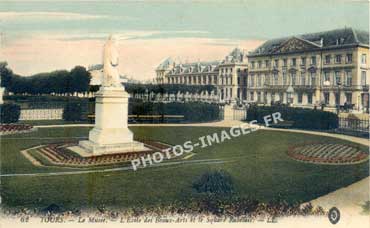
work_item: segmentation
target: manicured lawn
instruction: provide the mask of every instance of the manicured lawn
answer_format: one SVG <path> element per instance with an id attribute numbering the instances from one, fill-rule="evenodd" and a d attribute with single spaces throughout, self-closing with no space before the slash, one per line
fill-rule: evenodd
<path id="1" fill-rule="evenodd" d="M 28 176 L 18 177 L 1 177 L 1 195 L 3 205 L 14 207 L 38 207 L 42 208 L 54 203 L 67 208 L 93 207 L 101 205 L 121 207 L 146 205 L 169 202 L 179 199 L 188 198 L 193 194 L 191 185 L 194 180 L 207 171 L 220 169 L 229 173 L 233 178 L 237 192 L 242 196 L 255 198 L 261 201 L 269 201 L 279 199 L 295 202 L 304 202 L 355 182 L 369 175 L 368 162 L 354 165 L 322 165 L 308 164 L 295 161 L 289 158 L 286 153 L 289 146 L 307 142 L 336 143 L 351 144 L 348 142 L 327 137 L 272 131 L 258 131 L 253 133 L 202 149 L 198 148 L 193 152 L 197 154 L 188 160 L 215 159 L 221 159 L 225 163 L 217 164 L 199 164 L 191 163 L 142 169 L 138 171 L 123 171 L 57 176 L 35 177 Z M 67 168 L 45 167 L 35 167 L 19 153 L 20 150 L 49 142 L 54 142 L 87 136 L 90 128 L 52 128 L 26 134 L 5 136 L 1 138 L 1 174 L 20 173 L 35 173 L 57 171 L 71 171 Z M 136 138 L 157 140 L 173 144 L 181 144 L 189 140 L 196 142 L 198 137 L 222 131 L 222 128 L 190 127 L 132 127 Z M 365 152 L 367 147 L 361 147 Z"/>

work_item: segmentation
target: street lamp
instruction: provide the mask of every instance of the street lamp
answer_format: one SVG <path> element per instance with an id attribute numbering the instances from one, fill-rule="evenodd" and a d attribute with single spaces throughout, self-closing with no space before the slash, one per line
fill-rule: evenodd
<path id="1" fill-rule="evenodd" d="M 337 82 L 337 92 L 338 100 L 336 97 L 336 104 L 337 114 L 339 114 L 340 110 L 340 95 L 341 97 L 340 91 L 341 93 L 340 89 L 342 84 L 341 82 Z"/>
<path id="2" fill-rule="evenodd" d="M 324 110 L 324 106 L 326 105 L 325 97 L 322 97 L 321 102 L 321 110 Z M 323 86 L 325 87 L 329 87 L 330 86 L 330 82 L 331 81 L 327 80 L 323 82 Z"/>
<path id="3" fill-rule="evenodd" d="M 147 97 L 147 101 L 149 101 L 149 91 L 146 87 L 145 92 Z"/>
<path id="4" fill-rule="evenodd" d="M 288 101 L 287 101 L 289 106 L 293 103 L 293 99 L 294 87 L 293 89 L 292 85 L 289 85 L 286 91 L 287 95 L 287 97 Z"/>

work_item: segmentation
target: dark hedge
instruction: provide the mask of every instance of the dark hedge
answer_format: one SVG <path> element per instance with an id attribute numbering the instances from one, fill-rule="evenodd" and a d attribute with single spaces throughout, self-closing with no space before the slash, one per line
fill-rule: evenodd
<path id="1" fill-rule="evenodd" d="M 325 130 L 334 129 L 338 127 L 338 118 L 336 114 L 331 112 L 324 111 L 312 109 L 300 108 L 289 107 L 281 105 L 269 106 L 257 106 L 253 105 L 248 108 L 247 113 L 247 121 L 257 120 L 259 124 L 260 123 L 264 123 L 263 116 L 270 115 L 275 112 L 280 112 L 284 120 L 293 122 L 290 128 L 316 130 Z"/>
<path id="2" fill-rule="evenodd" d="M 67 103 L 64 108 L 62 118 L 63 116 L 63 120 L 68 121 L 80 121 L 84 119 L 83 116 L 83 104 L 75 102 L 71 103 Z"/>
<path id="3" fill-rule="evenodd" d="M 10 103 L 7 103 L 0 105 L 0 122 L 3 123 L 13 123 L 18 122 L 20 115 L 20 106 L 15 104 Z"/>
<path id="4" fill-rule="evenodd" d="M 184 115 L 184 120 L 191 122 L 200 122 L 213 121 L 219 119 L 219 114 L 220 110 L 218 105 L 198 102 L 180 103 L 160 103 L 142 102 L 138 101 L 129 103 L 129 114 L 136 115 Z"/>

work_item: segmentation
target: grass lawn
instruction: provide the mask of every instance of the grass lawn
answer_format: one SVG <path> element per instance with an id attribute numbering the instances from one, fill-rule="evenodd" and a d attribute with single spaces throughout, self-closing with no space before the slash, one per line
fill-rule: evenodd
<path id="1" fill-rule="evenodd" d="M 272 131 L 258 131 L 253 133 L 202 149 L 198 148 L 193 152 L 197 154 L 188 160 L 215 159 L 220 159 L 226 162 L 219 164 L 198 164 L 192 163 L 142 169 L 138 171 L 123 171 L 57 176 L 38 176 L 1 177 L 1 194 L 3 206 L 16 207 L 38 207 L 42 208 L 54 203 L 68 209 L 101 205 L 121 207 L 146 205 L 169 202 L 179 199 L 187 198 L 193 194 L 192 182 L 206 171 L 213 170 L 223 170 L 229 173 L 233 178 L 237 192 L 242 196 L 254 198 L 265 202 L 278 199 L 282 199 L 291 202 L 304 202 L 325 194 L 355 182 L 369 175 L 369 167 L 367 162 L 354 165 L 322 165 L 308 164 L 294 161 L 285 154 L 289 146 L 307 142 L 352 144 L 348 142 L 332 138 L 302 134 Z M 65 140 L 85 138 L 91 128 L 75 127 L 77 128 L 44 128 L 32 133 L 5 136 L 1 138 L 1 174 L 20 173 L 35 173 L 57 171 L 69 171 L 72 169 L 57 167 L 35 167 L 20 154 L 20 150 L 28 148 L 49 142 L 59 142 Z M 181 144 L 189 140 L 196 142 L 198 137 L 222 131 L 222 128 L 193 127 L 131 127 L 137 138 L 163 141 L 173 145 Z M 362 150 L 367 151 L 366 146 L 361 146 Z"/>

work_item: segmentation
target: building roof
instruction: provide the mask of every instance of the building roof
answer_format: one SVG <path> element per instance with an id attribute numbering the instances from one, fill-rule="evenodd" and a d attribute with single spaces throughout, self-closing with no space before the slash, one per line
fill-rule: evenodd
<path id="1" fill-rule="evenodd" d="M 292 52 L 298 50 L 287 49 L 283 49 L 286 51 L 281 51 L 281 49 L 285 44 L 291 40 L 295 39 L 305 43 L 305 50 L 310 50 L 330 48 L 339 48 L 344 46 L 355 45 L 360 45 L 369 46 L 369 32 L 366 31 L 356 30 L 352 28 L 345 28 L 343 29 L 339 29 L 321 32 L 316 33 L 312 33 L 269 40 L 250 53 L 249 52 L 249 56 L 253 56 L 275 54 Z"/>
<path id="2" fill-rule="evenodd" d="M 238 48 L 236 48 L 221 61 L 202 61 L 187 63 L 177 63 L 170 58 L 165 59 L 156 69 L 157 70 L 170 70 L 171 74 L 194 73 L 210 72 L 214 72 L 218 70 L 220 64 L 237 63 L 241 63 L 245 61 L 246 60 L 244 51 Z"/>
<path id="3" fill-rule="evenodd" d="M 229 55 L 225 57 L 225 59 L 221 62 L 224 63 L 240 63 L 244 61 L 245 59 L 245 52 L 242 50 L 238 48 L 235 48 Z"/>
<path id="4" fill-rule="evenodd" d="M 176 64 L 171 73 L 173 74 L 186 73 L 194 73 L 211 72 L 215 71 L 220 63 L 219 61 L 210 61 L 206 62 L 204 61 L 200 62 L 201 61 L 197 62 L 181 64 Z"/>
<path id="5" fill-rule="evenodd" d="M 88 66 L 88 71 L 101 70 L 103 69 L 103 64 L 96 64 Z"/>
<path id="6" fill-rule="evenodd" d="M 173 65 L 174 62 L 171 57 L 169 57 L 165 59 L 156 69 L 157 70 L 166 70 L 172 65 Z"/>

